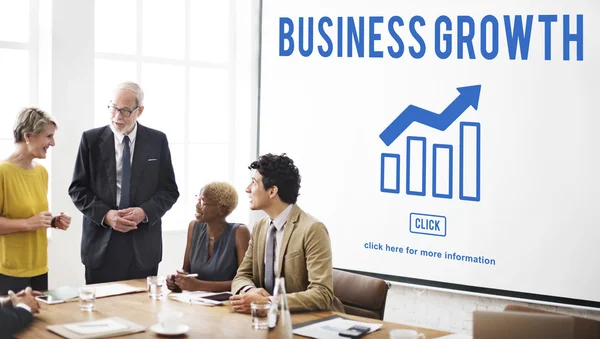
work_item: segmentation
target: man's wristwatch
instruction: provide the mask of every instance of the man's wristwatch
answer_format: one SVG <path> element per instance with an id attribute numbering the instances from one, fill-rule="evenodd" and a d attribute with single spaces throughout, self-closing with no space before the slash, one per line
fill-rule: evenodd
<path id="1" fill-rule="evenodd" d="M 51 226 L 52 228 L 56 228 L 56 217 L 53 217 L 51 222 Z"/>

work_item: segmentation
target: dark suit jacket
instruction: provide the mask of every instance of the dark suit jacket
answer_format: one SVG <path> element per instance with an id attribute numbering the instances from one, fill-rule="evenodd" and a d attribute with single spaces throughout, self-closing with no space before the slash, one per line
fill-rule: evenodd
<path id="1" fill-rule="evenodd" d="M 33 317 L 31 313 L 26 310 L 22 308 L 16 307 L 9 307 L 7 308 L 0 308 L 0 338 L 8 337 L 12 334 L 22 329 L 27 326 L 31 322 Z"/>
<path id="2" fill-rule="evenodd" d="M 150 269 L 157 266 L 162 258 L 162 237 L 161 218 L 172 206 L 178 200 L 179 194 L 172 165 L 170 152 L 166 135 L 162 132 L 145 127 L 138 123 L 136 139 L 131 170 L 130 203 L 131 207 L 142 207 L 148 218 L 148 222 L 139 224 L 137 229 L 130 232 L 133 238 L 133 248 L 140 269 Z M 102 224 L 102 220 L 108 211 L 112 209 L 118 210 L 116 199 L 116 165 L 114 135 L 109 125 L 84 132 L 82 136 L 73 175 L 73 179 L 69 189 L 69 193 L 75 206 L 84 214 L 81 247 L 81 258 L 84 265 L 92 269 L 100 267 L 113 229 Z"/>

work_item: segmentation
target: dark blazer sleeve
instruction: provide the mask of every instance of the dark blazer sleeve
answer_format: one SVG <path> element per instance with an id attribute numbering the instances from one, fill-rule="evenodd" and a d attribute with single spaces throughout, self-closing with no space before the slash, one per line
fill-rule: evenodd
<path id="1" fill-rule="evenodd" d="M 162 217 L 175 203 L 179 197 L 179 193 L 175 178 L 167 136 L 161 133 L 160 158 L 160 169 L 158 186 L 156 191 L 150 199 L 140 205 L 148 217 L 148 225 L 151 226 L 160 221 Z"/>
<path id="2" fill-rule="evenodd" d="M 86 133 L 84 132 L 81 139 L 74 170 L 72 182 L 69 188 L 69 194 L 76 207 L 89 219 L 99 226 L 105 227 L 102 223 L 103 218 L 111 208 L 97 196 L 91 188 L 90 181 L 91 174 L 90 169 L 90 148 Z"/>
<path id="3" fill-rule="evenodd" d="M 31 313 L 24 309 L 19 307 L 9 308 L 0 308 L 0 337 L 4 338 L 9 336 L 14 333 L 22 329 L 28 325 L 32 321 L 33 317 Z"/>

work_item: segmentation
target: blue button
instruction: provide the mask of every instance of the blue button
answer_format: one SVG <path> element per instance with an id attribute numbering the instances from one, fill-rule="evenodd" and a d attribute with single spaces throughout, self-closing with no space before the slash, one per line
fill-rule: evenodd
<path id="1" fill-rule="evenodd" d="M 413 233 L 445 237 L 446 235 L 446 217 L 442 216 L 426 214 L 414 213 L 410 213 L 410 232 Z"/>

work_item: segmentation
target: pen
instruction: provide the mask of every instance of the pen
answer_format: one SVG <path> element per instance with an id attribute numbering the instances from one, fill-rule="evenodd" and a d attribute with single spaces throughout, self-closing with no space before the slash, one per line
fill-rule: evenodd
<path id="1" fill-rule="evenodd" d="M 185 277 L 196 277 L 199 275 L 195 273 L 191 274 L 186 274 L 184 273 L 186 273 L 185 271 L 181 270 L 178 269 L 177 272 L 179 274 L 184 274 L 186 275 L 183 276 Z"/>

